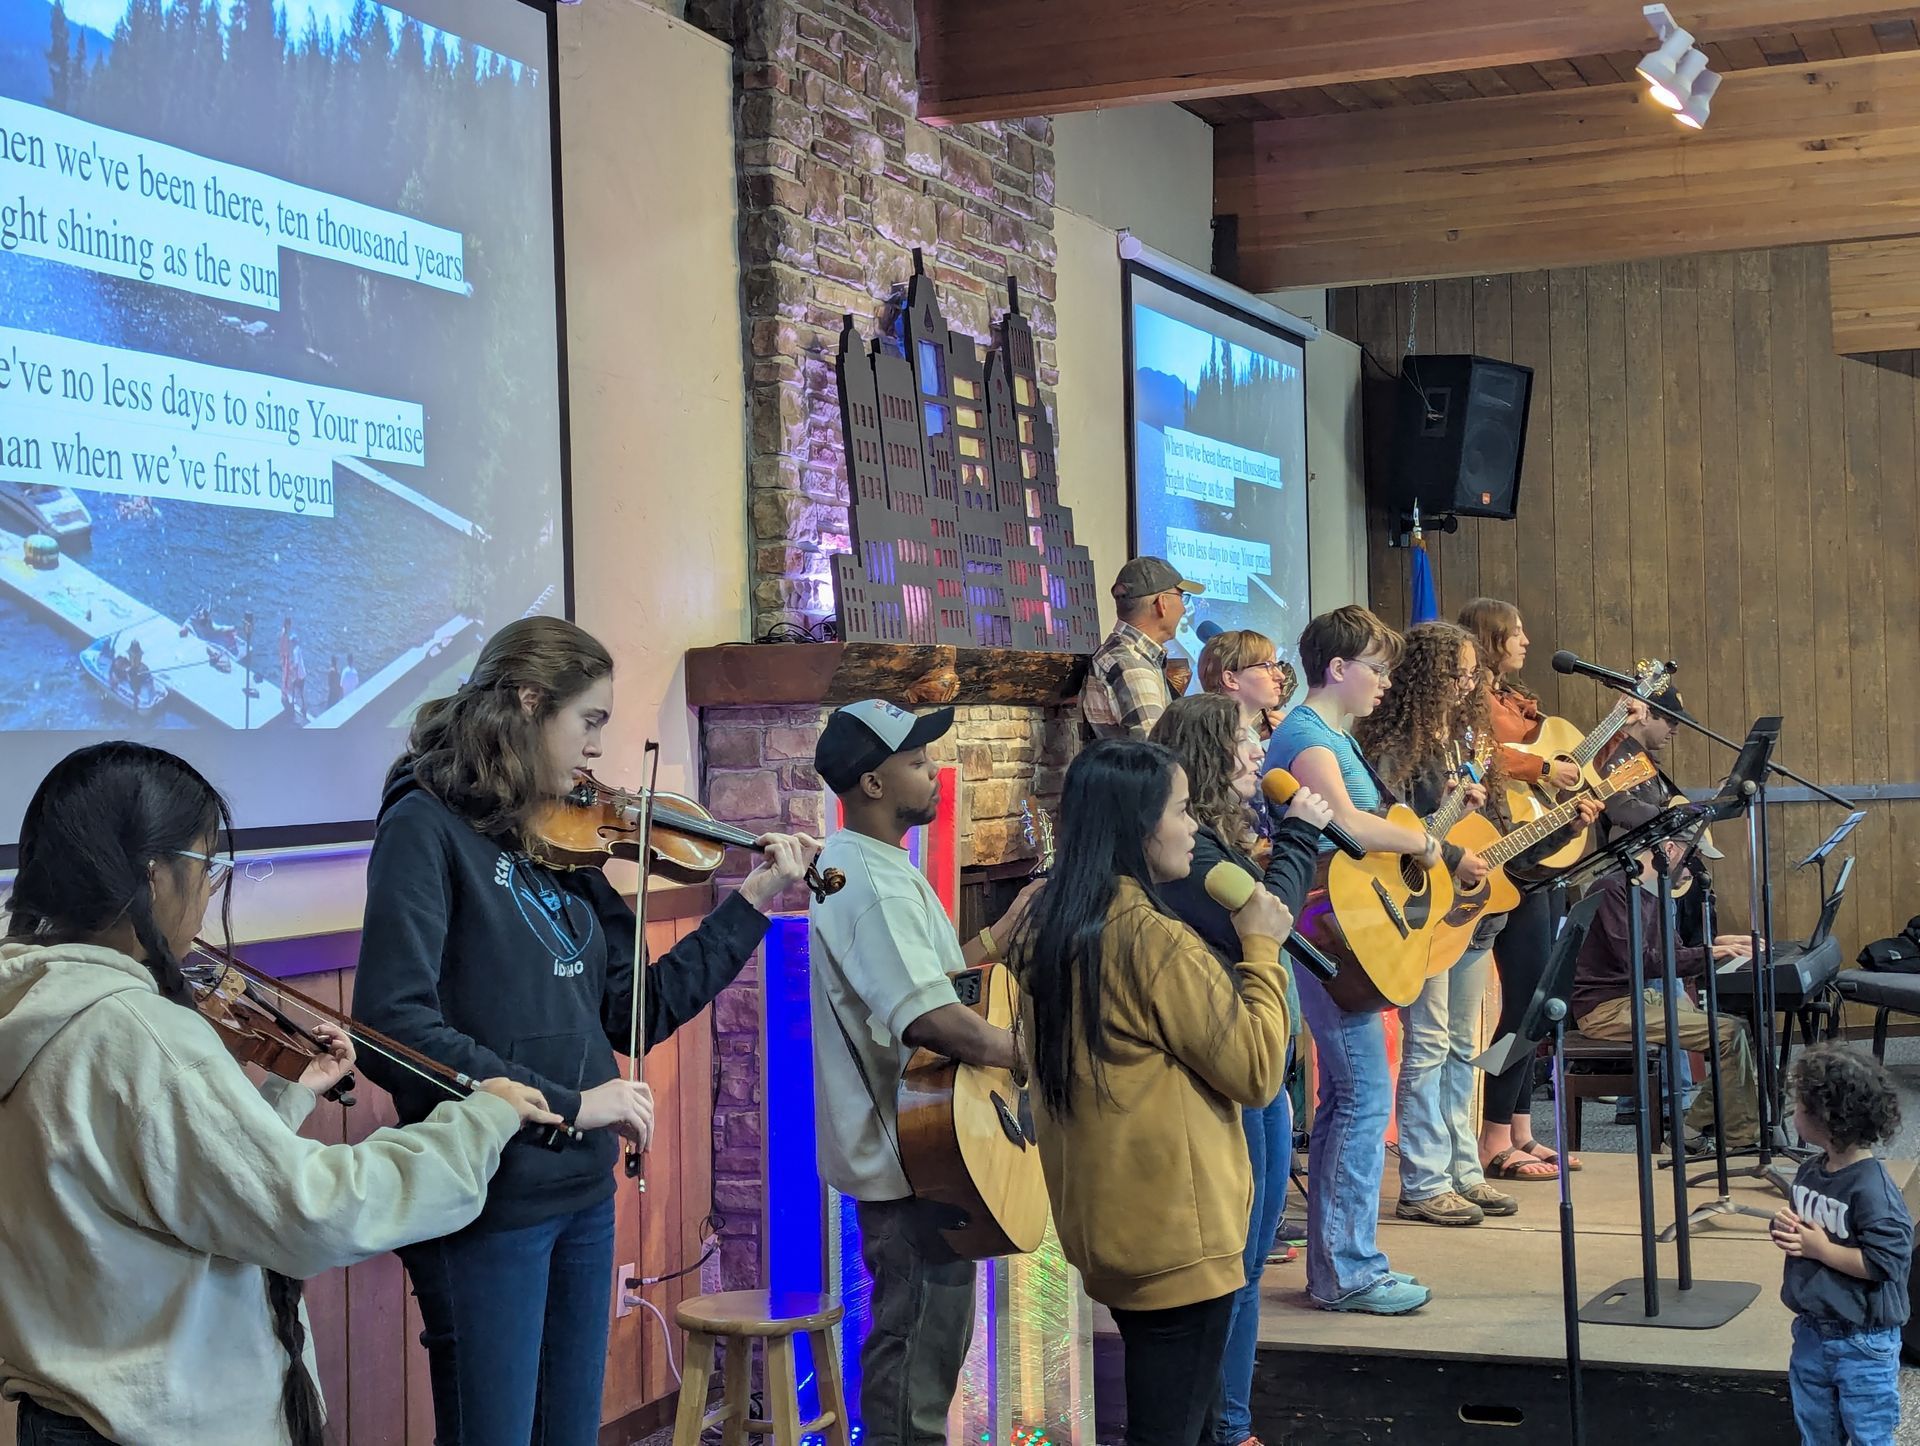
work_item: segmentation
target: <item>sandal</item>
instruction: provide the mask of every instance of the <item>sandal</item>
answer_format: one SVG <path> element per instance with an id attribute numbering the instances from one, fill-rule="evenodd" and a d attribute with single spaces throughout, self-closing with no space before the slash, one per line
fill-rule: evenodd
<path id="1" fill-rule="evenodd" d="M 1554 1166 L 1558 1169 L 1560 1162 L 1560 1155 L 1550 1147 L 1546 1146 L 1536 1138 L 1529 1141 L 1526 1145 L 1518 1147 L 1524 1152 L 1541 1161 Z M 1567 1168 L 1576 1172 L 1583 1168 L 1582 1162 L 1576 1157 L 1571 1157 L 1567 1162 Z"/>
<path id="2" fill-rule="evenodd" d="M 1541 1160 L 1525 1149 L 1514 1147 L 1499 1152 L 1483 1163 L 1483 1172 L 1487 1178 L 1510 1181 L 1541 1181 L 1559 1179 L 1558 1167 Z"/>

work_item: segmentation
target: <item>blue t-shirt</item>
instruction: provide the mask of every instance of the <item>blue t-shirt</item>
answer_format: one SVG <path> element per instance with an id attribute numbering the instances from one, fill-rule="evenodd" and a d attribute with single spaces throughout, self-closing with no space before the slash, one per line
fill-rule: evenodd
<path id="1" fill-rule="evenodd" d="M 1265 762 L 1265 767 L 1290 769 L 1297 755 L 1311 748 L 1325 748 L 1334 754 L 1350 800 L 1355 807 L 1367 812 L 1381 813 L 1384 800 L 1374 776 L 1363 760 L 1357 744 L 1350 734 L 1334 728 L 1309 706 L 1301 705 L 1291 709 L 1276 729 L 1269 742 Z M 1334 844 L 1323 835 L 1320 846 L 1322 851 L 1332 850 Z"/>

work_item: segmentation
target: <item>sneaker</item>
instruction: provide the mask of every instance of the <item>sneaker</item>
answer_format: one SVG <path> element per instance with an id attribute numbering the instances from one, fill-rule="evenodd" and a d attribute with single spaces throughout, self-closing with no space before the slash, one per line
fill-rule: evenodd
<path id="1" fill-rule="evenodd" d="M 1426 1287 L 1391 1278 L 1386 1281 L 1334 1303 L 1321 1303 L 1321 1308 L 1335 1311 L 1390 1316 L 1404 1315 L 1420 1309 L 1430 1301 L 1432 1292 Z"/>
<path id="2" fill-rule="evenodd" d="M 1520 1207 L 1517 1198 L 1504 1194 L 1484 1181 L 1459 1193 L 1463 1198 L 1476 1205 L 1488 1216 L 1510 1216 L 1518 1213 Z"/>
<path id="3" fill-rule="evenodd" d="M 1395 1271 L 1389 1271 L 1390 1277 L 1394 1280 L 1405 1284 L 1417 1286 L 1422 1284 L 1417 1277 L 1405 1272 Z"/>
<path id="4" fill-rule="evenodd" d="M 1418 1200 L 1400 1199 L 1396 1207 L 1396 1217 L 1403 1220 L 1450 1226 L 1470 1226 L 1482 1223 L 1485 1213 L 1482 1208 L 1456 1191 L 1450 1190 L 1438 1195 Z"/>

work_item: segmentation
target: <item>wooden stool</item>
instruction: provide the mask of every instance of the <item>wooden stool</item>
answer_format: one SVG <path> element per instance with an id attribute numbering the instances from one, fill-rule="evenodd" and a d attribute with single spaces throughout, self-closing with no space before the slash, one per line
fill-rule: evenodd
<path id="1" fill-rule="evenodd" d="M 697 1446 L 704 1428 L 724 1424 L 723 1446 L 743 1446 L 749 1435 L 772 1436 L 778 1446 L 799 1446 L 802 1436 L 821 1431 L 828 1446 L 851 1446 L 844 1389 L 833 1329 L 842 1319 L 844 1309 L 836 1299 L 811 1294 L 741 1291 L 694 1297 L 680 1304 L 675 1317 L 688 1336 L 673 1442 L 675 1446 Z M 810 1342 L 822 1415 L 804 1423 L 800 1420 L 793 1336 L 804 1333 Z M 763 1341 L 765 1397 L 770 1420 L 754 1419 L 749 1411 L 752 1341 Z M 727 1338 L 724 1404 L 710 1415 L 706 1409 L 718 1342 Z"/>
<path id="2" fill-rule="evenodd" d="M 1569 1066 L 1578 1061 L 1607 1068 L 1574 1073 L 1570 1067 L 1565 1078 L 1568 1088 L 1568 1148 L 1577 1152 L 1582 1146 L 1582 1104 L 1585 1099 L 1611 1096 L 1630 1097 L 1635 1091 L 1631 1043 L 1594 1039 L 1574 1029 L 1567 1030 L 1565 1056 Z M 1653 1104 L 1650 1133 L 1653 1148 L 1657 1153 L 1663 1146 L 1665 1118 L 1664 1096 L 1660 1087 L 1660 1044 L 1650 1042 L 1644 1067 L 1648 1077 L 1648 1092 Z"/>

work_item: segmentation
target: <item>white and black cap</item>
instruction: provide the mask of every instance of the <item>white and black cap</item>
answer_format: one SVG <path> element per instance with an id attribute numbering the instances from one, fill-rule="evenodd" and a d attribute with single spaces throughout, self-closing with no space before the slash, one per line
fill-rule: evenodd
<path id="1" fill-rule="evenodd" d="M 830 716 L 817 743 L 814 757 L 815 769 L 835 795 L 851 792 L 865 775 L 894 755 L 925 745 L 947 734 L 954 722 L 954 708 L 944 707 L 919 715 L 878 699 L 867 699 L 840 707 Z"/>

